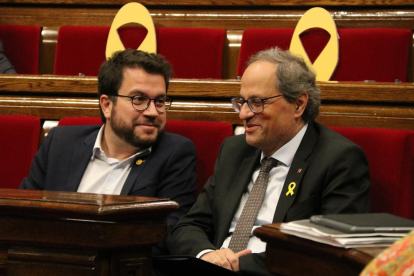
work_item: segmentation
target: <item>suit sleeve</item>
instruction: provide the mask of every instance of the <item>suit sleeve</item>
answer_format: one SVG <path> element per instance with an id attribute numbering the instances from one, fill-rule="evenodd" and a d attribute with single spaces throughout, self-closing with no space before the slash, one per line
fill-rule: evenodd
<path id="1" fill-rule="evenodd" d="M 177 211 L 172 212 L 167 218 L 167 222 L 169 226 L 175 225 L 180 217 L 187 213 L 195 201 L 196 177 L 197 152 L 193 143 L 190 140 L 186 139 L 176 145 L 169 157 L 161 176 L 160 175 L 161 183 L 158 184 L 157 197 L 164 198 L 168 198 L 178 203 L 180 207 Z"/>
<path id="2" fill-rule="evenodd" d="M 357 213 L 366 213 L 370 211 L 370 201 L 369 196 L 370 182 L 368 161 L 362 149 L 356 145 L 352 145 L 347 147 L 343 147 L 341 153 L 334 155 L 326 177 L 327 181 L 322 195 L 322 203 L 321 214 Z"/>
<path id="3" fill-rule="evenodd" d="M 197 254 L 206 249 L 217 250 L 216 246 L 213 244 L 215 235 L 214 211 L 213 207 L 215 184 L 216 183 L 215 178 L 216 173 L 219 168 L 221 151 L 225 142 L 221 145 L 219 156 L 215 164 L 214 173 L 210 178 L 199 195 L 196 202 L 188 213 L 180 219 L 176 226 L 172 230 L 167 240 L 168 247 L 171 253 L 175 255 L 184 255 L 197 256 Z"/>
<path id="4" fill-rule="evenodd" d="M 43 190 L 45 186 L 45 181 L 47 169 L 48 155 L 49 148 L 52 140 L 53 139 L 54 129 L 51 129 L 42 144 L 40 148 L 33 159 L 31 167 L 29 176 L 23 179 L 20 185 L 19 189 L 38 190 Z"/>

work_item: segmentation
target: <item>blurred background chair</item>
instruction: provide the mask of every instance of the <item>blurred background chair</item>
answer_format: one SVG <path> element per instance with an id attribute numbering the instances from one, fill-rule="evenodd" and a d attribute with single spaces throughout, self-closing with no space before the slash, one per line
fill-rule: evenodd
<path id="1" fill-rule="evenodd" d="M 371 183 L 371 212 L 376 213 L 389 213 L 410 219 L 414 219 L 414 150 L 414 131 L 405 130 L 379 129 L 344 127 L 329 127 L 344 136 L 358 145 L 363 149 L 366 154 L 369 163 Z"/>
<path id="2" fill-rule="evenodd" d="M 337 67 L 330 80 L 339 81 L 359 81 L 370 80 L 382 82 L 406 81 L 407 77 L 409 53 L 412 40 L 412 31 L 404 29 L 373 28 L 369 29 L 338 29 L 339 39 L 339 59 Z M 244 31 L 241 44 L 238 64 L 237 75 L 242 76 L 249 58 L 258 51 L 277 46 L 285 50 L 289 49 L 291 38 L 295 29 L 249 29 Z M 301 40 L 310 59 L 313 62 L 324 48 L 330 37 L 326 31 L 319 29 L 312 29 L 301 34 Z"/>
<path id="3" fill-rule="evenodd" d="M 0 38 L 3 43 L 4 52 L 18 74 L 39 74 L 39 54 L 40 40 L 41 28 L 37 26 L 19 25 L 0 25 Z"/>
<path id="4" fill-rule="evenodd" d="M 0 141 L 2 148 L 0 151 L 0 160 L 2 160 L 2 164 L 0 167 L 0 188 L 17 189 L 24 177 L 28 176 L 33 158 L 38 150 L 41 125 L 39 118 L 31 116 L 17 115 L 0 115 Z"/>
<path id="5" fill-rule="evenodd" d="M 205 78 L 222 79 L 222 62 L 224 42 L 226 35 L 226 31 L 219 29 L 195 28 L 156 28 L 157 42 L 157 53 L 163 55 L 171 64 L 174 71 L 173 78 Z M 107 40 L 110 28 L 106 27 L 64 26 L 59 29 L 55 60 L 54 74 L 61 75 L 77 75 L 81 73 L 88 76 L 97 76 L 101 65 L 105 60 L 105 52 Z M 140 44 L 144 39 L 147 33 L 146 28 L 122 27 L 117 30 L 125 48 L 137 49 Z"/>

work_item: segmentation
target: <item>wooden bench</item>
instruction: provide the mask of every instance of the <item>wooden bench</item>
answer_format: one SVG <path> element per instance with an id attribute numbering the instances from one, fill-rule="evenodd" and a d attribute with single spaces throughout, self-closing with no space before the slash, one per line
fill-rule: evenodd
<path id="1" fill-rule="evenodd" d="M 414 85 L 410 83 L 375 83 L 353 82 L 320 82 L 322 103 L 317 121 L 329 126 L 347 126 L 373 128 L 404 129 L 414 130 Z M 97 77 L 74 77 L 27 75 L 0 75 L 0 114 L 19 115 L 30 115 L 38 117 L 43 121 L 56 120 L 66 117 L 99 117 L 97 93 Z M 199 80 L 173 79 L 168 92 L 174 101 L 172 107 L 168 112 L 168 119 L 175 120 L 208 121 L 228 122 L 234 125 L 241 125 L 242 122 L 231 106 L 230 99 L 238 94 L 240 89 L 240 81 L 234 80 Z"/>

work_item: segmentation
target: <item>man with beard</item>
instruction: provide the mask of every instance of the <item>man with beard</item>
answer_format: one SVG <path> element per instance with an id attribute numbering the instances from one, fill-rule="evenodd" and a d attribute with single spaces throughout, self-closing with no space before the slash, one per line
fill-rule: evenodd
<path id="1" fill-rule="evenodd" d="M 34 158 L 29 176 L 22 181 L 20 188 L 42 190 L 124 195 L 169 198 L 179 204 L 180 208 L 168 216 L 167 221 L 170 226 L 174 225 L 181 216 L 187 212 L 195 200 L 195 182 L 196 150 L 194 144 L 187 138 L 171 133 L 165 133 L 166 113 L 171 105 L 171 100 L 166 94 L 172 70 L 170 64 L 160 55 L 127 49 L 116 53 L 100 67 L 98 79 L 98 86 L 100 109 L 103 126 L 60 126 L 51 130 Z"/>

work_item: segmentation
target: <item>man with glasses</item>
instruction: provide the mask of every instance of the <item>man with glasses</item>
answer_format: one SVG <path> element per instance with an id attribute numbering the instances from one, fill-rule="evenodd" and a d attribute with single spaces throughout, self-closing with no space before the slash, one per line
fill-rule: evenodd
<path id="1" fill-rule="evenodd" d="M 214 175 L 208 181 L 191 210 L 183 216 L 172 230 L 167 241 L 168 247 L 174 255 L 191 255 L 234 271 L 240 271 L 242 275 L 268 275 L 264 260 L 266 244 L 252 234 L 254 229 L 264 224 L 284 222 L 305 219 L 309 219 L 311 215 L 326 214 L 369 212 L 369 171 L 366 157 L 361 148 L 337 133 L 314 121 L 318 113 L 320 102 L 320 91 L 315 82 L 315 75 L 301 58 L 296 57 L 289 52 L 274 48 L 260 52 L 251 58 L 241 80 L 240 95 L 231 101 L 240 118 L 244 122 L 245 134 L 228 138 L 223 142 L 215 167 Z"/>
<path id="2" fill-rule="evenodd" d="M 175 134 L 165 132 L 166 114 L 173 101 L 166 95 L 172 70 L 171 66 L 162 56 L 128 49 L 116 53 L 100 67 L 98 79 L 99 104 L 103 126 L 60 126 L 50 131 L 34 159 L 29 176 L 22 181 L 20 188 L 43 190 L 126 195 L 169 198 L 179 204 L 180 208 L 169 215 L 167 221 L 170 226 L 174 225 L 180 216 L 186 213 L 195 201 L 196 176 L 195 169 L 197 160 L 195 146 L 189 139 Z"/>

